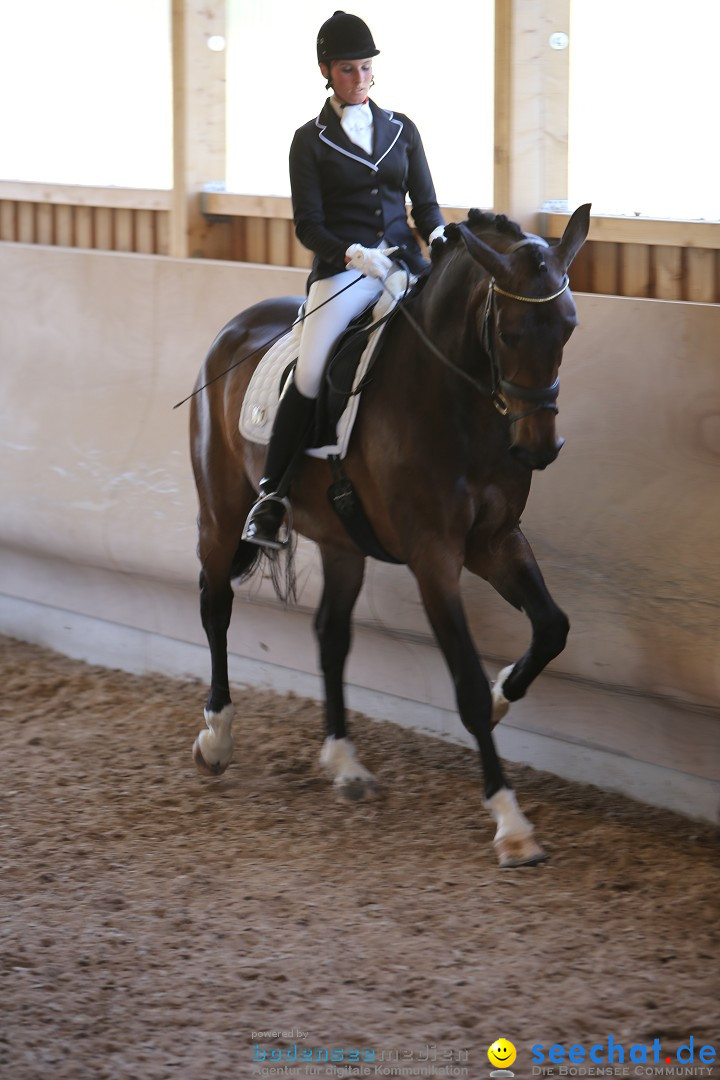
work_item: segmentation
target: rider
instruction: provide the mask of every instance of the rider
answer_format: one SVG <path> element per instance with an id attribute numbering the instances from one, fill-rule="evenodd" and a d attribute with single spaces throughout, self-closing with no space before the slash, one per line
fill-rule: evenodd
<path id="1" fill-rule="evenodd" d="M 321 26 L 317 39 L 317 59 L 328 90 L 333 89 L 318 117 L 297 130 L 290 148 L 290 176 L 295 228 L 299 240 L 314 253 L 306 304 L 307 320 L 303 322 L 295 378 L 288 380 L 276 414 L 258 498 L 247 519 L 242 539 L 271 549 L 283 546 L 277 535 L 289 504 L 286 495 L 292 465 L 305 442 L 331 346 L 353 318 L 381 295 L 382 281 L 393 265 L 381 248 L 392 248 L 414 274 L 428 266 L 407 221 L 406 194 L 411 198 L 414 223 L 426 243 L 444 235 L 444 225 L 418 129 L 407 116 L 379 108 L 367 95 L 373 83 L 372 61 L 379 51 L 364 20 L 338 10 Z M 355 280 L 354 285 L 313 313 L 314 309 Z"/>

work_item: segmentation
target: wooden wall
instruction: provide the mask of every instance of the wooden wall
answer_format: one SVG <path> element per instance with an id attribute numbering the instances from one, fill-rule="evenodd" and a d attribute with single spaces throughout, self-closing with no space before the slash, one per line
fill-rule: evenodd
<path id="1" fill-rule="evenodd" d="M 46 185 L 39 183 L 1 181 L 0 186 L 0 240 L 30 244 L 75 248 L 165 255 L 169 253 L 170 192 Z"/>
<path id="2" fill-rule="evenodd" d="M 563 365 L 559 430 L 568 442 L 554 467 L 536 477 L 523 523 L 551 590 L 571 618 L 569 646 L 500 727 L 504 756 L 716 819 L 719 805 L 720 667 L 717 661 L 717 620 L 720 574 L 716 553 L 720 506 L 716 497 L 718 454 L 717 344 L 720 310 L 709 305 L 662 303 L 578 294 L 579 323 Z M 305 271 L 0 242 L 0 394 L 3 410 L 3 467 L 0 479 L 0 630 L 108 664 L 177 671 L 207 677 L 208 659 L 197 602 L 196 502 L 188 456 L 187 407 L 172 409 L 191 389 L 203 355 L 218 329 L 241 308 L 265 297 L 302 291 Z M 357 631 L 349 671 L 353 708 L 462 739 L 449 678 L 406 568 L 371 562 L 357 610 Z M 317 659 L 310 622 L 322 587 L 314 545 L 304 542 L 298 552 L 299 607 L 286 612 L 276 601 L 268 581 L 255 580 L 239 597 L 230 637 L 236 679 L 317 694 Z M 525 617 L 500 600 L 487 584 L 467 574 L 462 590 L 475 641 L 492 674 L 525 649 L 530 631 Z M 200 724 L 204 689 L 191 689 Z"/>
<path id="3" fill-rule="evenodd" d="M 575 291 L 610 295 L 710 303 L 720 303 L 720 223 L 666 222 L 596 217 L 592 219 L 590 238 L 572 266 L 571 283 Z M 66 187 L 0 181 L 0 240 L 42 245 L 163 255 L 170 255 L 170 192 Z M 203 212 L 205 253 L 218 259 L 280 267 L 309 268 L 311 255 L 298 241 L 294 232 L 289 199 L 234 195 L 211 190 L 198 197 Z M 538 214 L 534 230 L 549 238 L 558 238 L 567 220 L 567 214 Z M 468 208 L 444 207 L 447 221 L 464 219 Z"/>

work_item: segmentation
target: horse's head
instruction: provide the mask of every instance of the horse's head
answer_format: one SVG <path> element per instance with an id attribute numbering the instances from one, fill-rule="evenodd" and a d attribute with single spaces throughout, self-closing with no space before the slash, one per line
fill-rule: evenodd
<path id="1" fill-rule="evenodd" d="M 480 285 L 477 310 L 478 333 L 490 365 L 493 402 L 510 424 L 511 453 L 530 469 L 543 469 L 555 460 L 564 442 L 557 434 L 555 422 L 559 384 L 559 369 L 564 347 L 577 323 L 576 309 L 568 284 L 567 270 L 586 239 L 589 226 L 590 203 L 575 210 L 558 244 L 550 246 L 538 237 L 516 236 L 497 230 L 487 236 L 497 248 L 478 236 L 465 223 L 457 226 L 470 255 L 491 277 Z"/>

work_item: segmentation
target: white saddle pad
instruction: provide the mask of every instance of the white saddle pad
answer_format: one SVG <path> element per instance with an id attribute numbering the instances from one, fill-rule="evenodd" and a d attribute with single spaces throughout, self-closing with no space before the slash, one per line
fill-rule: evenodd
<path id="1" fill-rule="evenodd" d="M 297 321 L 287 334 L 276 342 L 264 356 L 253 375 L 244 399 L 239 421 L 239 430 L 244 439 L 262 445 L 268 444 L 279 400 L 279 385 L 283 372 L 298 356 L 302 324 Z M 359 395 L 350 397 L 336 427 L 337 441 L 322 447 L 306 449 L 306 454 L 314 457 L 345 456 L 359 405 Z M 378 322 L 393 308 L 415 279 L 411 277 L 408 284 L 406 272 L 399 268 L 387 278 L 383 293 L 373 309 L 372 323 Z M 385 325 L 371 332 L 354 377 L 353 390 L 358 386 L 367 370 Z M 303 311 L 304 304 L 298 313 L 299 319 Z"/>

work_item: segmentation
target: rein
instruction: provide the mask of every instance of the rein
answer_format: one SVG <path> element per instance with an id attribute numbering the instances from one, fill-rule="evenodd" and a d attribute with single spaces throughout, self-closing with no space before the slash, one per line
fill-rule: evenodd
<path id="1" fill-rule="evenodd" d="M 302 314 L 286 327 L 206 382 L 173 406 L 173 411 L 181 406 L 212 384 L 227 375 L 233 370 L 250 359 L 263 349 L 267 349 L 278 341 L 298 324 L 302 322 L 348 289 L 355 285 L 362 279 L 363 275 L 359 274 L 356 278 L 325 300 L 309 311 L 304 310 Z"/>
<path id="2" fill-rule="evenodd" d="M 561 288 L 553 294 L 538 298 L 512 293 L 498 286 L 494 277 L 490 277 L 483 315 L 481 343 L 490 360 L 492 376 L 490 396 L 496 410 L 512 424 L 546 408 L 558 413 L 559 376 L 550 387 L 536 388 L 525 387 L 504 378 L 495 348 L 494 337 L 496 294 L 518 301 L 537 304 L 553 301 L 563 294 L 569 286 L 569 278 L 566 273 Z M 428 349 L 442 364 L 483 394 L 489 393 L 485 385 L 450 361 L 432 341 L 412 315 L 407 310 L 404 301 L 408 295 L 411 275 L 406 265 L 398 260 L 407 275 L 406 289 L 396 308 L 407 320 Z M 176 409 L 237 367 L 276 342 L 292 328 L 361 280 L 361 275 L 313 309 L 306 311 L 291 324 L 199 387 L 172 407 Z M 511 414 L 505 394 L 535 406 L 523 413 Z M 510 252 L 526 244 L 537 242 L 544 243 L 541 238 L 529 237 L 510 247 Z M 383 282 L 384 291 L 390 292 Z M 382 321 L 390 317 L 391 311 Z M 360 387 L 354 392 L 359 393 Z"/>

